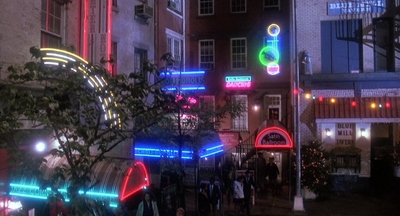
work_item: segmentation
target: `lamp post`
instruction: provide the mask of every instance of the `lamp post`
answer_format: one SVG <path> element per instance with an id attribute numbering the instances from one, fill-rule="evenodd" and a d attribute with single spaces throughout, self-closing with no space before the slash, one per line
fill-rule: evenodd
<path id="1" fill-rule="evenodd" d="M 294 132 L 296 151 L 296 194 L 294 199 L 294 203 L 293 210 L 296 211 L 304 211 L 303 200 L 301 193 L 301 153 L 300 138 L 299 109 L 300 94 L 299 77 L 299 71 L 297 45 L 297 25 L 296 0 L 291 0 L 291 26 L 292 36 L 291 40 L 292 54 L 291 58 L 292 62 L 292 71 L 291 76 L 292 74 L 292 85 L 293 105 L 294 111 L 293 116 L 294 120 L 293 122 L 295 131 Z"/>

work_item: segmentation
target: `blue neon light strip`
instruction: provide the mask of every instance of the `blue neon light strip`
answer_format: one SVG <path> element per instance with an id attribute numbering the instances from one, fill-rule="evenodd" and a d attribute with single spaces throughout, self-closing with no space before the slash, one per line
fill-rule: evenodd
<path id="1" fill-rule="evenodd" d="M 137 147 L 139 148 L 135 148 L 135 156 L 150 157 L 158 158 L 164 156 L 166 156 L 170 158 L 173 158 L 178 156 L 178 150 L 172 150 L 149 148 L 143 148 Z M 205 150 L 200 156 L 200 158 L 202 158 L 213 155 L 218 153 L 223 152 L 223 145 L 221 144 L 216 146 L 215 146 L 205 149 Z M 181 152 L 186 155 L 183 155 L 182 156 L 183 159 L 192 159 L 192 157 L 193 151 L 189 151 L 185 150 Z M 146 151 L 149 153 L 139 153 L 139 151 Z M 171 153 L 168 155 L 166 155 L 162 153 Z"/>
<path id="2" fill-rule="evenodd" d="M 36 192 L 28 193 L 24 193 L 10 192 L 10 195 L 23 197 L 39 199 L 48 199 L 48 194 L 50 193 L 51 189 L 52 188 L 46 188 L 46 190 L 40 190 L 40 186 L 30 185 L 18 184 L 14 183 L 10 183 L 11 188 L 18 188 L 34 190 L 40 191 L 44 191 L 44 193 L 47 193 L 46 196 L 42 195 L 37 195 L 33 194 Z M 106 193 L 102 193 L 90 191 L 86 192 L 86 195 L 91 196 L 96 196 L 114 198 L 118 199 L 119 195 L 117 194 Z M 110 202 L 110 207 L 118 207 L 118 203 L 112 202 Z M 59 189 L 58 190 L 58 191 L 63 193 L 67 193 L 67 190 L 63 188 Z M 80 190 L 78 194 L 84 194 L 84 192 Z M 67 197 L 65 200 L 67 202 L 71 201 Z"/>
<path id="3" fill-rule="evenodd" d="M 179 89 L 181 90 L 205 90 L 205 87 L 204 86 L 200 86 L 198 87 L 183 87 Z M 166 88 L 162 88 L 165 90 L 174 91 L 174 90 L 178 90 L 178 88 L 176 87 L 170 87 Z"/>
<path id="4" fill-rule="evenodd" d="M 201 74 L 205 74 L 205 71 L 186 71 L 188 72 L 184 71 L 186 72 L 164 72 L 160 73 L 160 76 L 164 76 L 179 75 L 186 75 Z"/>

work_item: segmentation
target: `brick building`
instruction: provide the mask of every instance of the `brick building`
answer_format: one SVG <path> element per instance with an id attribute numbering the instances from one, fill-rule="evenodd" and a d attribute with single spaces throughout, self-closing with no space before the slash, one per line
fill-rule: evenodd
<path id="1" fill-rule="evenodd" d="M 361 149 L 361 153 L 353 156 L 345 155 L 338 155 L 331 157 L 332 173 L 340 183 L 345 177 L 353 176 L 353 180 L 357 181 L 360 187 L 365 189 L 368 185 L 382 185 L 393 177 L 392 165 L 389 157 L 390 150 L 399 139 L 399 89 L 400 53 L 398 48 L 399 42 L 399 15 L 400 2 L 375 0 L 367 1 L 334 1 L 298 0 L 293 11 L 293 16 L 295 21 L 294 32 L 294 44 L 293 51 L 296 62 L 296 70 L 300 75 L 300 113 L 299 118 L 301 143 L 305 144 L 310 140 L 319 140 L 323 142 L 323 146 L 328 152 L 337 147 L 354 146 Z"/>

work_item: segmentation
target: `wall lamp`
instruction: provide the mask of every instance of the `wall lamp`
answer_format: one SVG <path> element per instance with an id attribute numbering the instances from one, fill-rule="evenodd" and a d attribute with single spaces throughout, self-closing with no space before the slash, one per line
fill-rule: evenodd
<path id="1" fill-rule="evenodd" d="M 366 136 L 366 132 L 364 128 L 359 129 L 361 130 L 361 136 L 364 137 Z"/>
<path id="2" fill-rule="evenodd" d="M 326 134 L 326 136 L 330 137 L 331 136 L 331 132 L 329 128 L 327 128 L 326 130 L 325 128 Z"/>

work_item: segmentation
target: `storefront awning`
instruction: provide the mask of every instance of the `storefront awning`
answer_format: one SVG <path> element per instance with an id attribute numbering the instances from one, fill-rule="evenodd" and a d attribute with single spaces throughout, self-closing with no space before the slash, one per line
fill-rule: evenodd
<path id="1" fill-rule="evenodd" d="M 99 181 L 86 195 L 97 200 L 101 200 L 109 202 L 111 207 L 117 207 L 119 201 L 123 201 L 140 190 L 144 187 L 149 185 L 149 180 L 147 170 L 143 163 L 130 160 L 112 159 L 99 162 L 92 169 L 95 175 L 91 178 L 91 183 Z M 11 179 L 10 188 L 10 195 L 18 197 L 25 197 L 41 199 L 46 199 L 51 192 L 50 188 L 45 189 L 41 189 L 37 179 L 25 177 L 26 178 L 17 178 Z M 62 158 L 50 155 L 45 157 L 47 163 L 41 167 L 44 179 L 50 179 L 55 172 L 55 168 L 67 163 L 66 158 Z M 60 184 L 59 192 L 67 199 L 67 183 Z"/>
<path id="2" fill-rule="evenodd" d="M 350 118 L 400 118 L 400 97 L 366 97 L 364 98 L 316 98 L 314 101 L 314 113 L 316 119 L 327 119 Z"/>

